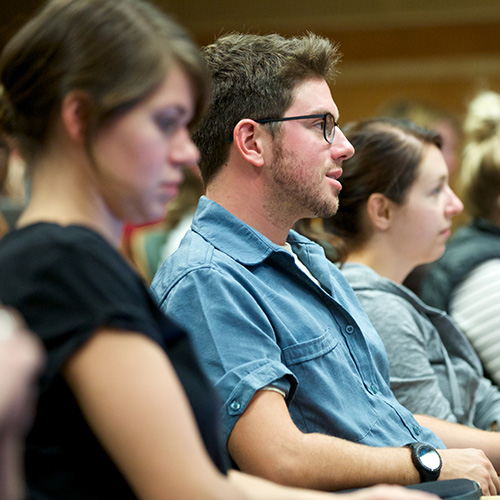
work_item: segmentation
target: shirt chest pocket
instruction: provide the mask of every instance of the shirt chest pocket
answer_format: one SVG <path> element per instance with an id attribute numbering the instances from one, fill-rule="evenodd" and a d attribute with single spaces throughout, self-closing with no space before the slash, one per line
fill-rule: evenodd
<path id="1" fill-rule="evenodd" d="M 332 335 L 330 331 L 327 331 L 319 337 L 300 343 L 284 348 L 283 351 L 284 361 L 287 366 L 291 366 L 309 361 L 325 355 L 337 347 L 339 340 Z"/>
<path id="2" fill-rule="evenodd" d="M 283 349 L 284 362 L 295 375 L 299 383 L 296 394 L 289 407 L 292 418 L 298 427 L 304 432 L 317 432 L 333 435 L 357 442 L 364 441 L 378 420 L 377 405 L 368 391 L 361 375 L 346 346 L 332 331 L 326 331 L 322 336 Z"/>

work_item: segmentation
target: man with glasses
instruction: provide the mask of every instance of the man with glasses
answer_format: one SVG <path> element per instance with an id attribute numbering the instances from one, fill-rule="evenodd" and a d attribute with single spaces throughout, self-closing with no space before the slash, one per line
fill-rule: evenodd
<path id="1" fill-rule="evenodd" d="M 364 486 L 381 482 L 406 484 L 465 476 L 480 482 L 485 493 L 497 494 L 498 477 L 482 451 L 470 450 L 434 450 L 445 445 L 397 402 L 389 388 L 388 363 L 381 341 L 341 273 L 326 258 L 319 247 L 290 229 L 302 217 L 330 217 L 337 211 L 343 161 L 355 152 L 337 125 L 339 113 L 327 83 L 334 75 L 339 52 L 328 40 L 312 34 L 299 38 L 232 34 L 223 37 L 203 50 L 214 79 L 210 108 L 193 136 L 201 152 L 200 166 L 207 193 L 201 199 L 191 227 L 176 253 L 165 262 L 153 281 L 152 290 L 164 310 L 190 332 L 201 362 L 222 396 L 223 433 L 231 457 L 240 469 L 287 484 L 329 490 Z"/>

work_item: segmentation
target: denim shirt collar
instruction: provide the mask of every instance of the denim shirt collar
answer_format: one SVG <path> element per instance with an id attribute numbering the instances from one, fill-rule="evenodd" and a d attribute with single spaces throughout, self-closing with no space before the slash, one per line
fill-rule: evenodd
<path id="1" fill-rule="evenodd" d="M 274 252 L 283 252 L 288 255 L 287 251 L 244 222 L 239 219 L 214 201 L 202 196 L 192 223 L 191 229 L 213 245 L 217 249 L 243 265 L 247 266 L 256 265 L 264 261 Z M 300 254 L 300 249 L 296 246 L 301 244 L 314 245 L 310 240 L 291 230 L 287 238 L 295 253 Z"/>

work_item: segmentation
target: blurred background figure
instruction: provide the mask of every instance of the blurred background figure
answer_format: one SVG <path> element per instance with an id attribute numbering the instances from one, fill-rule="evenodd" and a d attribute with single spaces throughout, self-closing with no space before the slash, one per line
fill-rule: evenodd
<path id="1" fill-rule="evenodd" d="M 29 182 L 25 174 L 25 163 L 19 155 L 14 146 L 14 143 L 4 135 L 0 135 L 0 237 L 13 229 L 19 216 L 26 205 L 28 196 L 29 186 Z"/>
<path id="2" fill-rule="evenodd" d="M 471 101 L 464 125 L 465 142 L 458 191 L 464 202 L 467 213 L 471 219 L 468 225 L 458 230 L 450 241 L 443 257 L 433 265 L 422 286 L 421 297 L 431 305 L 445 310 L 450 313 L 468 337 L 478 353 L 487 372 L 496 383 L 500 385 L 500 316 L 499 312 L 500 296 L 500 95 L 492 91 L 482 91 Z"/>
<path id="3" fill-rule="evenodd" d="M 23 456 L 25 434 L 32 420 L 36 398 L 36 377 L 41 368 L 43 357 L 41 344 L 27 329 L 20 317 L 12 311 L 0 306 L 0 499 L 5 500 L 20 500 L 25 498 Z"/>

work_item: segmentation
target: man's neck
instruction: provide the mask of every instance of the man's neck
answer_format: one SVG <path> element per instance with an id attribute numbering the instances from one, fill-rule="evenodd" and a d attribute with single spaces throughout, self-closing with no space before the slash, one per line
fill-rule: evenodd
<path id="1" fill-rule="evenodd" d="M 243 185 L 241 189 L 234 189 L 234 185 L 228 186 L 221 182 L 215 182 L 207 186 L 206 197 L 217 203 L 227 210 L 236 217 L 256 230 L 278 245 L 284 245 L 292 225 L 286 222 L 277 220 L 268 214 L 265 208 L 266 204 L 259 192 L 252 184 Z"/>

